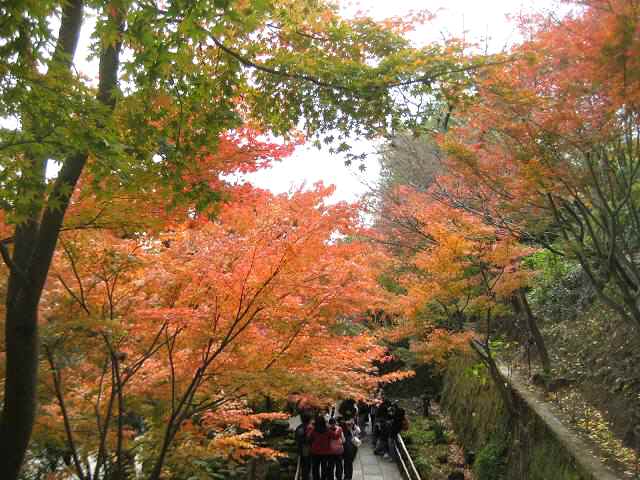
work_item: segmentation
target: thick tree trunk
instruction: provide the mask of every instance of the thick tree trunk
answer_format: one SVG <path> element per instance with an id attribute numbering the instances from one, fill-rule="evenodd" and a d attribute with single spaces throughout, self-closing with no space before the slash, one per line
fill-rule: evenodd
<path id="1" fill-rule="evenodd" d="M 11 271 L 7 295 L 7 305 L 5 329 L 6 339 L 6 375 L 4 389 L 4 402 L 0 423 L 0 480 L 17 480 L 25 456 L 35 419 L 38 365 L 39 361 L 38 306 L 70 199 L 87 160 L 87 152 L 77 152 L 66 159 L 48 198 L 56 201 L 44 208 L 41 219 L 34 212 L 32 220 L 17 228 L 13 241 L 15 246 L 12 259 L 3 253 Z M 55 73 L 62 66 L 70 67 L 75 51 L 83 18 L 83 0 L 71 0 L 64 6 L 57 44 L 50 71 Z M 121 43 L 105 45 L 100 58 L 100 78 L 97 97 L 100 102 L 109 107 L 114 108 Z M 115 9 L 118 14 L 111 17 L 122 31 L 124 12 Z"/>
<path id="2" fill-rule="evenodd" d="M 6 302 L 5 336 L 6 358 L 6 370 L 3 408 L 0 417 L 0 479 L 12 480 L 17 478 L 26 453 L 34 422 L 36 410 L 39 336 L 38 338 L 38 306 L 68 200 L 68 194 L 61 208 L 54 211 L 46 210 L 41 223 L 38 218 L 41 211 L 38 202 L 42 200 L 45 183 L 45 159 L 32 158 L 33 177 L 40 179 L 31 214 L 32 218 L 15 228 L 13 256 L 9 258 L 8 249 L 3 245 L 3 258 L 8 264 L 10 271 Z M 83 17 L 83 0 L 72 0 L 64 5 L 56 48 L 50 68 L 52 76 L 71 65 L 76 48 Z M 81 163 L 75 175 L 65 178 L 65 182 L 78 178 L 84 162 Z M 67 173 L 72 173 L 67 166 Z"/>
<path id="3" fill-rule="evenodd" d="M 17 478 L 27 448 L 35 418 L 38 356 L 37 308 L 39 296 L 23 288 L 15 298 L 8 298 L 5 329 L 6 339 L 6 370 L 4 403 L 0 426 L 0 478 L 7 480 Z"/>
<path id="4" fill-rule="evenodd" d="M 61 203 L 60 208 L 46 208 L 34 243 L 35 231 L 29 226 L 16 228 L 15 247 L 6 303 L 7 307 L 5 329 L 6 357 L 6 372 L 3 410 L 0 419 L 0 478 L 10 480 L 17 478 L 27 448 L 35 417 L 36 405 L 37 374 L 39 361 L 38 312 L 39 303 L 69 200 L 68 194 Z M 86 154 L 79 154 L 66 161 L 54 187 L 54 193 L 61 190 L 66 184 L 75 187 L 87 158 Z"/>

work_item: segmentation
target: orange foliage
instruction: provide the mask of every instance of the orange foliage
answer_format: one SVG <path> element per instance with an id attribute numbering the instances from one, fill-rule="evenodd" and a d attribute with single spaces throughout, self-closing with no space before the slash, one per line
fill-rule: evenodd
<path id="1" fill-rule="evenodd" d="M 38 422 L 38 436 L 68 443 L 61 420 L 63 401 L 79 448 L 86 454 L 100 452 L 100 436 L 106 438 L 100 460 L 143 446 L 147 464 L 177 459 L 174 442 L 189 446 L 192 455 L 272 456 L 278 453 L 257 446 L 260 422 L 282 417 L 277 414 L 254 414 L 250 406 L 266 397 L 283 398 L 291 391 L 305 392 L 327 400 L 341 396 L 365 397 L 381 382 L 395 381 L 409 374 L 397 373 L 379 377 L 373 363 L 386 354 L 371 335 L 342 336 L 334 332 L 341 320 L 370 308 L 379 308 L 386 299 L 375 279 L 385 257 L 355 238 L 360 234 L 357 206 L 341 203 L 329 206 L 324 202 L 333 190 L 319 184 L 312 190 L 277 196 L 245 186 L 232 191 L 233 201 L 222 205 L 215 221 L 197 215 L 184 222 L 171 224 L 159 235 L 123 239 L 104 231 L 77 231 L 64 233 L 42 304 L 43 335 L 46 339 L 48 390 Z M 117 423 L 119 408 L 127 408 L 124 426 Z"/>
<path id="2" fill-rule="evenodd" d="M 464 352 L 470 349 L 469 343 L 473 337 L 473 332 L 451 332 L 445 329 L 439 328 L 430 332 L 423 341 L 414 341 L 411 346 L 412 351 L 416 352 L 422 361 L 442 366 L 451 354 L 457 352 Z"/>
<path id="3" fill-rule="evenodd" d="M 520 268 L 521 260 L 535 250 L 519 243 L 510 232 L 485 223 L 485 219 L 472 212 L 436 200 L 437 188 L 443 188 L 440 180 L 428 192 L 419 192 L 406 187 L 399 188 L 397 194 L 400 200 L 390 207 L 390 215 L 400 220 L 399 225 L 411 225 L 411 230 L 403 235 L 403 228 L 398 228 L 398 232 L 405 237 L 401 240 L 415 250 L 406 247 L 404 254 L 397 257 L 398 280 L 406 293 L 395 298 L 394 307 L 404 313 L 405 318 L 383 335 L 391 340 L 409 336 L 413 338 L 411 349 L 425 362 L 442 364 L 452 352 L 466 349 L 473 334 L 462 330 L 465 321 L 486 316 L 487 312 L 494 315 L 506 310 L 513 295 L 529 282 L 530 272 Z M 378 234 L 389 235 L 388 230 Z"/>
<path id="4" fill-rule="evenodd" d="M 508 220 L 519 219 L 534 233 L 543 226 L 539 216 L 551 216 L 553 208 L 550 198 L 560 206 L 565 198 L 580 198 L 588 209 L 594 201 L 594 178 L 604 166 L 596 166 L 597 174 L 589 168 L 589 159 L 608 144 L 617 145 L 625 132 L 635 131 L 640 97 L 640 15 L 637 2 L 628 0 L 586 0 L 578 13 L 558 21 L 542 16 L 534 16 L 520 19 L 522 31 L 529 40 L 514 48 L 509 61 L 485 71 L 477 83 L 478 94 L 458 113 L 462 120 L 441 139 L 441 145 L 449 157 L 449 166 L 462 193 L 484 200 L 494 214 Z"/>
<path id="5" fill-rule="evenodd" d="M 245 127 L 220 133 L 215 151 L 211 152 L 203 148 L 192 154 L 193 158 L 169 169 L 162 161 L 152 161 L 137 173 L 140 182 L 132 184 L 109 172 L 105 175 L 103 163 L 98 158 L 90 157 L 89 169 L 85 172 L 73 194 L 65 222 L 65 229 L 84 228 L 107 228 L 119 234 L 131 235 L 136 232 L 157 232 L 174 222 L 180 223 L 195 210 L 205 215 L 216 216 L 221 199 L 229 200 L 235 188 L 230 182 L 234 175 L 253 172 L 289 156 L 303 140 L 302 135 L 292 136 L 293 140 L 279 141 L 253 128 Z"/>
<path id="6" fill-rule="evenodd" d="M 626 293 L 637 289 L 637 266 L 627 260 L 636 255 L 637 217 L 638 152 L 640 88 L 640 8 L 634 0 L 587 0 L 573 3 L 581 6 L 572 14 L 560 20 L 540 15 L 519 19 L 525 42 L 515 47 L 509 55 L 496 55 L 494 66 L 479 72 L 473 91 L 455 106 L 456 123 L 436 140 L 444 154 L 443 167 L 446 171 L 426 193 L 404 189 L 394 214 L 414 227 L 413 236 L 407 236 L 417 253 L 409 255 L 402 280 L 408 294 L 399 301 L 409 315 L 418 316 L 439 311 L 446 319 L 475 316 L 483 312 L 498 314 L 515 291 L 526 286 L 529 274 L 519 268 L 521 258 L 533 251 L 519 241 L 551 247 L 560 244 L 563 253 L 581 264 L 604 300 L 621 315 L 640 321 L 635 297 Z M 422 325 L 428 343 L 415 348 L 431 357 L 440 357 L 456 340 Z M 617 286 L 616 295 L 606 291 Z"/>
<path id="7" fill-rule="evenodd" d="M 521 245 L 509 234 L 485 223 L 477 216 L 433 200 L 429 194 L 407 191 L 404 208 L 419 224 L 424 237 L 431 240 L 409 260 L 415 269 L 404 275 L 404 284 L 408 294 L 401 298 L 406 314 L 413 315 L 430 303 L 439 304 L 446 315 L 464 311 L 479 312 L 496 307 L 527 282 L 528 273 L 519 268 L 520 260 L 534 250 Z"/>

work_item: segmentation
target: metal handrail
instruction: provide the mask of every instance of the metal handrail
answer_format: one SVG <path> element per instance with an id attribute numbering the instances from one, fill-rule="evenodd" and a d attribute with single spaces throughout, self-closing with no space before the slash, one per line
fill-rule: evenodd
<path id="1" fill-rule="evenodd" d="M 401 468 L 406 480 L 422 480 L 409 454 L 405 444 L 400 434 L 397 434 L 394 443 L 395 452 Z"/>
<path id="2" fill-rule="evenodd" d="M 296 471 L 295 475 L 294 480 L 300 480 L 301 470 L 301 459 L 298 455 Z"/>

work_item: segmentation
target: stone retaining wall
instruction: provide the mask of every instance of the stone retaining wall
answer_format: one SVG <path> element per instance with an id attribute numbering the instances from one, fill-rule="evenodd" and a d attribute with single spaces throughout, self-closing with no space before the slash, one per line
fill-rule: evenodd
<path id="1" fill-rule="evenodd" d="M 485 367 L 473 353 L 453 358 L 446 373 L 442 403 L 452 420 L 455 429 L 466 449 L 474 451 L 476 458 L 476 469 L 480 475 L 479 480 L 498 480 L 497 474 L 503 479 L 516 480 L 615 480 L 620 479 L 612 473 L 594 456 L 585 443 L 561 424 L 544 403 L 537 400 L 536 396 L 528 390 L 528 386 L 516 378 L 506 379 L 515 394 L 517 418 L 512 418 L 508 415 L 498 392 Z"/>

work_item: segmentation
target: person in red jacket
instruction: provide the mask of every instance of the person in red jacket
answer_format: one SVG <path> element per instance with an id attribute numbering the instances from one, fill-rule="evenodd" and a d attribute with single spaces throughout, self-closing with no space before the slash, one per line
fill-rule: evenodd
<path id="1" fill-rule="evenodd" d="M 330 446 L 330 441 L 332 433 L 328 428 L 325 418 L 321 415 L 317 415 L 313 423 L 308 430 L 307 435 L 311 448 L 310 448 L 312 464 L 312 474 L 313 480 L 329 480 L 329 463 L 331 451 Z"/>
<path id="2" fill-rule="evenodd" d="M 343 480 L 343 465 L 344 443 L 344 436 L 342 428 L 337 423 L 336 418 L 332 418 L 329 420 L 330 452 L 328 459 L 328 480 Z"/>

